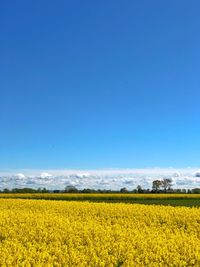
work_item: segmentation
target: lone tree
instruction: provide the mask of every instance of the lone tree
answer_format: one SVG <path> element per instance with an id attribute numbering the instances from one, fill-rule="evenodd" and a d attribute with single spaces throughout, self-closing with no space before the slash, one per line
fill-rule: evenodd
<path id="1" fill-rule="evenodd" d="M 127 193 L 128 191 L 126 187 L 124 187 L 120 189 L 120 193 Z"/>
<path id="2" fill-rule="evenodd" d="M 157 192 L 159 191 L 161 186 L 162 186 L 162 181 L 158 180 L 154 180 L 152 184 L 152 189 Z"/>
<path id="3" fill-rule="evenodd" d="M 138 185 L 137 188 L 137 192 L 139 193 L 143 193 L 145 191 L 143 190 L 141 185 Z"/>
<path id="4" fill-rule="evenodd" d="M 65 193 L 77 193 L 78 191 L 78 190 L 75 186 L 71 185 L 67 185 L 65 188 Z"/>
<path id="5" fill-rule="evenodd" d="M 170 178 L 164 178 L 162 181 L 162 186 L 165 192 L 168 190 L 170 190 L 172 186 L 172 179 Z"/>
<path id="6" fill-rule="evenodd" d="M 172 179 L 170 178 L 165 178 L 161 180 L 154 180 L 152 184 L 152 190 L 156 192 L 158 192 L 162 187 L 165 193 L 166 191 L 171 189 L 172 185 Z"/>

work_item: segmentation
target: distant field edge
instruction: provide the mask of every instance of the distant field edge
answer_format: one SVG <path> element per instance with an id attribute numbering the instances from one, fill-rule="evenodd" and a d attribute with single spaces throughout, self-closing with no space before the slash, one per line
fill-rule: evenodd
<path id="1" fill-rule="evenodd" d="M 200 194 L 94 194 L 66 193 L 58 193 L 60 194 L 52 193 L 36 193 L 32 194 L 28 193 L 23 194 L 19 193 L 14 193 L 10 194 L 0 193 L 0 199 L 6 198 L 6 199 L 10 198 L 23 199 L 37 199 L 52 200 L 75 201 L 103 202 L 112 203 L 131 203 L 151 205 L 164 205 L 177 206 L 200 207 Z"/>

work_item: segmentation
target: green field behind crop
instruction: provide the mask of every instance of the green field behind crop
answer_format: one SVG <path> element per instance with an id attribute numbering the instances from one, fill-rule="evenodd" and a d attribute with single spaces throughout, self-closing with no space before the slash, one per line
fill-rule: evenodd
<path id="1" fill-rule="evenodd" d="M 40 194 L 42 193 L 32 194 L 19 194 L 0 194 L 0 198 L 37 199 L 55 200 L 72 201 L 83 201 L 96 202 L 119 203 L 134 203 L 152 205 L 152 204 L 157 205 L 185 206 L 191 207 L 196 205 L 196 207 L 200 206 L 200 194 L 83 194 L 61 193 L 57 194 L 53 193 L 46 193 Z"/>

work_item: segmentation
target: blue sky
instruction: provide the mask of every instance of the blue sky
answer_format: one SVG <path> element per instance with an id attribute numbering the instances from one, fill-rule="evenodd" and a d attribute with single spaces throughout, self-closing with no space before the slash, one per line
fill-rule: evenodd
<path id="1" fill-rule="evenodd" d="M 200 108 L 199 104 L 200 94 L 200 37 L 199 33 L 200 23 L 200 2 L 179 0 L 159 1 L 43 1 L 12 1 L 1 1 L 0 8 L 0 150 L 0 169 L 40 168 L 71 168 L 78 169 L 119 168 L 172 167 L 200 166 L 200 135 Z"/>

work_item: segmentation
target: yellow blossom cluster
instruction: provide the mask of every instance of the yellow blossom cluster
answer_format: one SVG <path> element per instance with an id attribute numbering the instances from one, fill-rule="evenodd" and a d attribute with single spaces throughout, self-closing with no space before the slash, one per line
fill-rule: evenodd
<path id="1" fill-rule="evenodd" d="M 49 267 L 53 266 L 108 267 L 117 267 L 121 266 L 140 267 L 175 266 L 180 267 L 185 266 L 200 266 L 200 208 L 176 207 L 118 203 L 114 204 L 106 203 L 72 202 L 58 201 L 15 199 L 0 199 L 0 266 L 20 266 L 29 267 L 42 266 Z"/>

